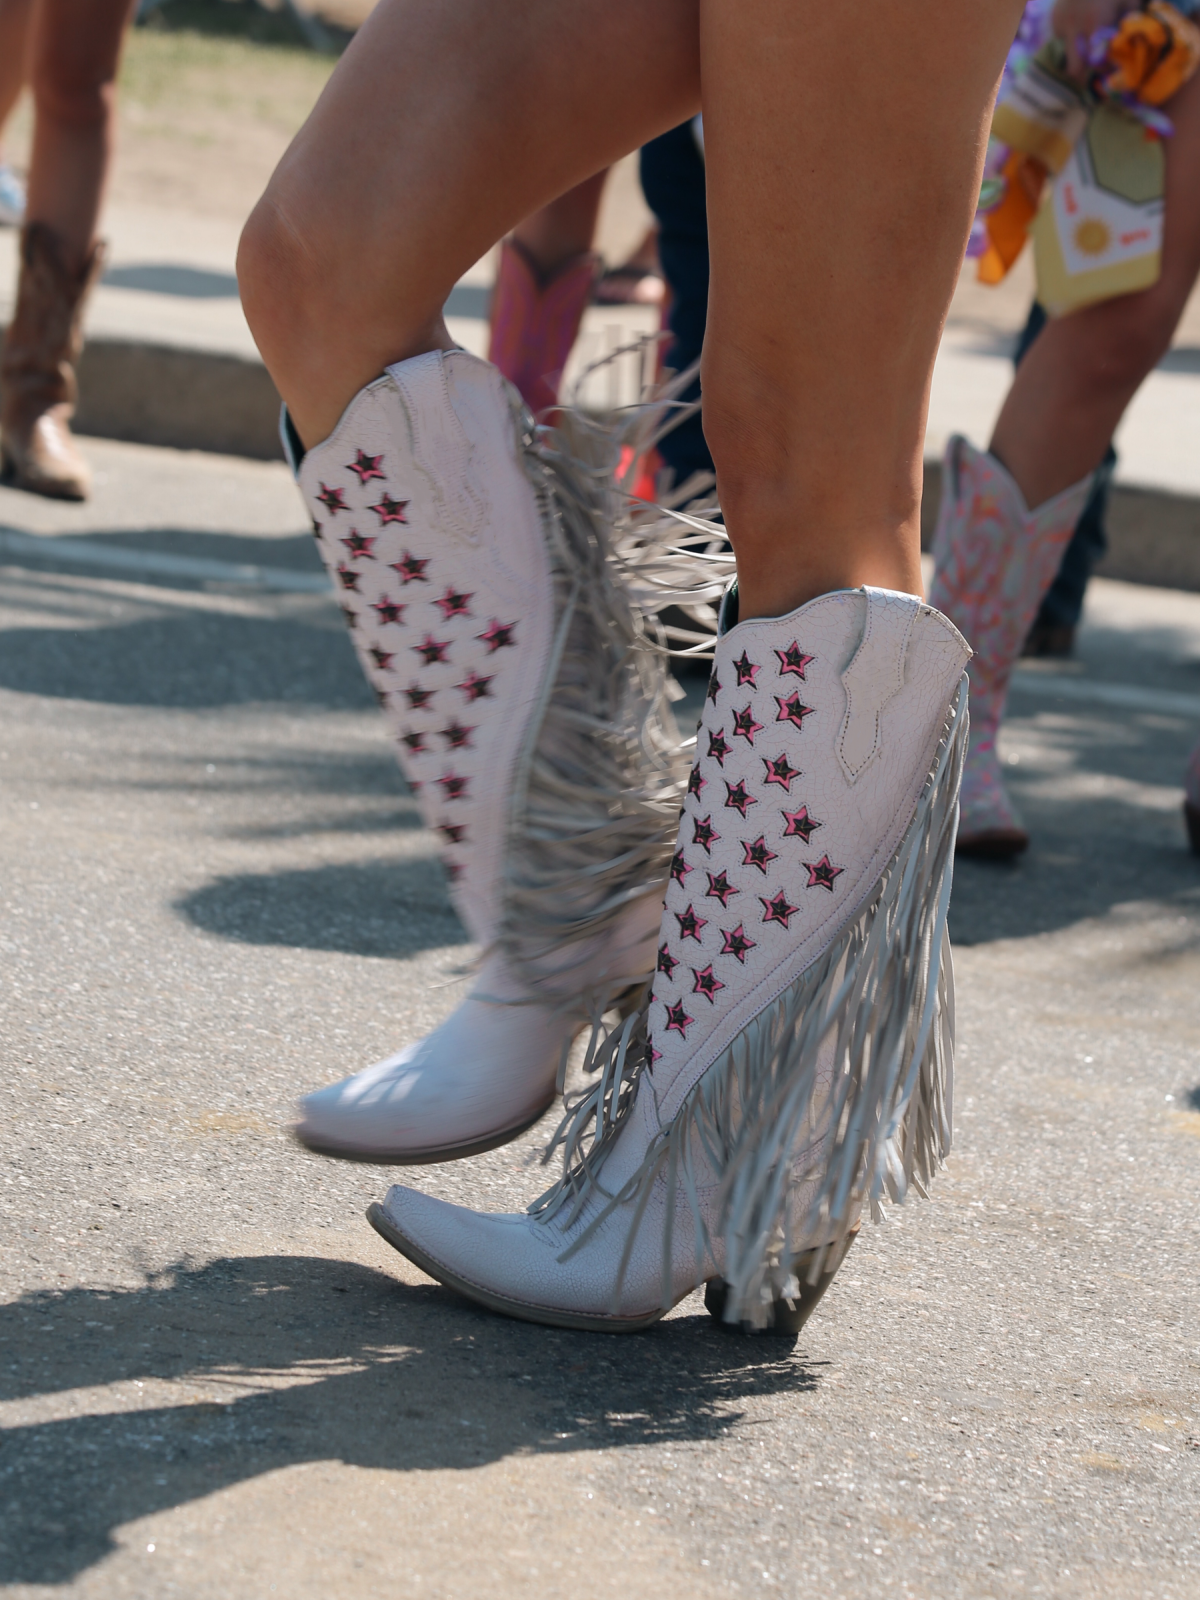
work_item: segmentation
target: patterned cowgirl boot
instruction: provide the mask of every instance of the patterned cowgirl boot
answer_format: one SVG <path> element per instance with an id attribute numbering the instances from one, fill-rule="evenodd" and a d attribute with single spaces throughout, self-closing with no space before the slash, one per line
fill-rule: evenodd
<path id="1" fill-rule="evenodd" d="M 953 1007 L 946 927 L 966 715 L 966 643 L 946 619 L 908 594 L 864 589 L 828 593 L 785 617 L 736 623 L 728 603 L 672 860 L 652 990 L 646 1010 L 616 1026 L 597 1055 L 598 1081 L 559 1131 L 567 1156 L 565 1176 L 524 1215 L 481 1215 L 397 1185 L 367 1215 L 380 1234 L 428 1274 L 484 1305 L 522 1319 L 593 1331 L 640 1330 L 704 1282 L 710 1308 L 735 1325 L 798 1327 L 845 1253 L 863 1206 L 926 1184 L 949 1145 Z"/>
<path id="2" fill-rule="evenodd" d="M 44 496 L 79 501 L 88 497 L 92 476 L 74 441 L 70 427 L 77 397 L 76 369 L 83 347 L 83 319 L 86 299 L 104 264 L 105 245 L 97 243 L 78 270 L 68 265 L 60 239 L 46 223 L 29 223 L 22 232 L 17 301 L 0 356 L 0 481 Z"/>
<path id="3" fill-rule="evenodd" d="M 536 417 L 557 406 L 562 375 L 574 344 L 599 271 L 599 258 L 591 252 L 573 258 L 545 283 L 520 245 L 507 239 L 501 244 L 501 255 L 491 303 L 489 358 L 517 389 Z"/>
<path id="4" fill-rule="evenodd" d="M 1193 853 L 1200 857 L 1200 743 L 1192 752 L 1185 782 L 1184 816 L 1190 844 Z"/>
<path id="5" fill-rule="evenodd" d="M 513 1138 L 548 1108 L 567 1049 L 578 1031 L 649 974 L 683 781 L 661 657 L 649 648 L 608 547 L 614 514 L 612 474 L 555 452 L 556 435 L 534 437 L 525 409 L 494 367 L 458 351 L 424 355 L 395 365 L 354 399 L 332 436 L 302 458 L 297 475 L 364 670 L 377 693 L 426 824 L 441 837 L 454 905 L 485 958 L 473 992 L 432 1036 L 302 1102 L 296 1137 L 315 1151 L 376 1162 L 421 1163 L 475 1153 Z"/>
<path id="6" fill-rule="evenodd" d="M 974 652 L 970 666 L 971 734 L 963 775 L 957 851 L 960 855 L 1008 860 L 1026 849 L 1029 839 L 1004 786 L 996 743 L 1012 671 L 1042 599 L 1058 571 L 1061 557 L 1089 497 L 1092 474 L 1030 513 L 1014 480 L 996 458 L 957 436 L 950 440 L 943 465 L 941 506 L 933 542 L 935 569 L 929 601 L 960 628 Z"/>

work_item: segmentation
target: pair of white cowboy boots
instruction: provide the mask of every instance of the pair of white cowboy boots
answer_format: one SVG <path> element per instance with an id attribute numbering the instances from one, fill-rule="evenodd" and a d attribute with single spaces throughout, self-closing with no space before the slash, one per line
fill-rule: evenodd
<path id="1" fill-rule="evenodd" d="M 582 1329 L 636 1330 L 705 1283 L 709 1308 L 733 1323 L 796 1329 L 830 1280 L 857 1228 L 862 1207 L 925 1185 L 949 1144 L 953 1011 L 946 922 L 966 718 L 966 643 L 947 619 L 912 596 L 870 589 L 828 593 L 783 618 L 738 620 L 735 591 L 727 597 L 690 773 L 665 706 L 664 675 L 609 534 L 618 512 L 610 460 L 570 458 L 560 434 L 539 434 L 495 369 L 458 350 L 400 362 L 354 400 L 333 435 L 298 463 L 299 479 L 361 660 L 393 728 L 402 765 L 429 827 L 442 837 L 454 903 L 485 957 L 473 994 L 428 1039 L 304 1101 L 296 1136 L 315 1151 L 376 1162 L 422 1163 L 480 1151 L 512 1138 L 552 1103 L 571 1041 L 590 1025 L 592 1081 L 561 1127 L 564 1177 L 525 1214 L 484 1216 L 397 1185 L 368 1215 L 380 1233 L 429 1274 L 481 1303 L 522 1318 Z"/>

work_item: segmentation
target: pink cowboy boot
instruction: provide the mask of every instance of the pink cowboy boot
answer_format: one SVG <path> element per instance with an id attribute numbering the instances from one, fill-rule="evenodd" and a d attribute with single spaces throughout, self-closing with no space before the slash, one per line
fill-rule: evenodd
<path id="1" fill-rule="evenodd" d="M 536 416 L 558 405 L 560 382 L 598 273 L 598 257 L 589 252 L 572 259 L 545 283 L 519 244 L 505 239 L 492 298 L 489 359 L 514 386 Z"/>
<path id="2" fill-rule="evenodd" d="M 1091 491 L 1091 474 L 1030 512 L 1015 481 L 996 458 L 957 435 L 949 441 L 943 467 L 941 506 L 933 543 L 935 569 L 929 602 L 953 621 L 975 651 L 970 664 L 970 737 L 962 784 L 957 850 L 960 855 L 1009 860 L 1027 848 L 1029 838 L 1005 789 L 996 745 L 1013 666 Z"/>

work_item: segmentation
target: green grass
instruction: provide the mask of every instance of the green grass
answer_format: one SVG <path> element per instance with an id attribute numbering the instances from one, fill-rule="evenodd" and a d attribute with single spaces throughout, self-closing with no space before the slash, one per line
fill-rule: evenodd
<path id="1" fill-rule="evenodd" d="M 133 29 L 127 42 L 119 87 L 120 103 L 150 112 L 178 113 L 188 121 L 205 106 L 215 114 L 248 115 L 265 124 L 294 129 L 316 98 L 333 67 L 334 57 L 318 54 L 300 43 L 287 15 L 264 12 L 240 0 L 169 0 L 160 25 Z"/>

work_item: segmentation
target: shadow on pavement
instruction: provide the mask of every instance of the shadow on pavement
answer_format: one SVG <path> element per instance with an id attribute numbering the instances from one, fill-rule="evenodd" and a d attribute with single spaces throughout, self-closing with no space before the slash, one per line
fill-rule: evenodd
<path id="1" fill-rule="evenodd" d="M 26 694 L 115 705 L 204 709 L 265 702 L 276 702 L 330 710 L 361 710 L 375 703 L 342 628 L 281 619 L 182 609 L 172 614 L 110 626 L 12 628 L 0 632 L 0 688 Z"/>
<path id="2" fill-rule="evenodd" d="M 467 937 L 449 904 L 443 871 L 435 860 L 420 858 L 334 865 L 265 874 L 242 874 L 217 880 L 177 901 L 175 909 L 199 928 L 223 938 L 254 945 L 273 945 L 387 958 L 406 957 L 419 950 L 466 942 Z"/>
<path id="3" fill-rule="evenodd" d="M 1039 761 L 1005 769 L 1005 780 L 1032 836 L 1029 851 L 1009 864 L 963 860 L 956 862 L 950 921 L 953 941 L 966 945 L 1051 932 L 1132 902 L 1158 902 L 1176 906 L 1181 913 L 1200 917 L 1200 860 L 1188 851 L 1181 817 L 1183 772 L 1196 731 L 1185 718 L 1088 710 L 1082 716 L 1077 708 L 1012 718 L 1015 725 L 1033 725 L 1062 766 L 1056 772 Z"/>
<path id="4" fill-rule="evenodd" d="M 99 1400 L 105 1412 L 7 1427 L 0 1439 L 0 1467 L 7 1505 L 0 1545 L 0 1583 L 65 1583 L 114 1549 L 113 1530 L 136 1519 L 293 1464 L 326 1459 L 396 1471 L 482 1466 L 518 1451 L 555 1453 L 717 1437 L 738 1424 L 739 1401 L 817 1387 L 818 1369 L 801 1361 L 789 1340 L 747 1340 L 724 1332 L 704 1314 L 678 1316 L 637 1337 L 571 1334 L 512 1322 L 468 1305 L 437 1286 L 408 1286 L 368 1268 L 316 1257 L 219 1259 L 202 1268 L 180 1267 L 133 1290 L 72 1289 L 32 1294 L 0 1310 L 0 1330 L 13 1362 L 0 1384 L 4 1400 L 32 1399 L 75 1389 L 166 1379 L 180 1384 L 180 1403 L 128 1410 L 128 1392 Z M 195 1398 L 189 1384 L 259 1391 L 222 1401 Z"/>
<path id="5" fill-rule="evenodd" d="M 235 565 L 250 565 L 318 573 L 324 569 L 312 535 L 306 531 L 288 535 L 259 535 L 190 528 L 167 527 L 161 528 L 72 532 L 69 536 L 71 545 L 195 558 Z M 53 536 L 44 537 L 45 556 L 25 545 L 20 554 L 6 553 L 5 564 L 28 572 L 47 570 L 95 577 L 97 567 L 72 559 L 56 546 Z M 146 573 L 143 581 L 163 588 L 195 588 L 195 580 L 154 571 Z M 136 571 L 121 574 L 128 580 L 137 578 Z M 0 530 L 11 526 L 0 519 Z"/>

